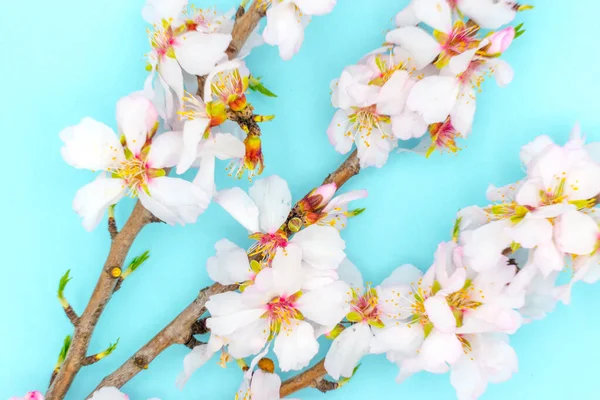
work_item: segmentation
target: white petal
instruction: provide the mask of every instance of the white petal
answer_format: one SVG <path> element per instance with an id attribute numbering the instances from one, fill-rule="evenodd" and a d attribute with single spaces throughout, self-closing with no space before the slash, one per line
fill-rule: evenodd
<path id="1" fill-rule="evenodd" d="M 191 74 L 202 76 L 209 74 L 215 66 L 225 55 L 225 50 L 227 49 L 232 38 L 230 34 L 214 33 L 210 34 L 206 34 L 198 32 L 188 32 L 178 38 L 180 45 L 174 47 L 176 57 L 182 68 Z"/>
<path id="2" fill-rule="evenodd" d="M 214 198 L 216 202 L 220 205 L 235 219 L 250 232 L 259 232 L 259 209 L 252 199 L 241 189 L 237 187 L 219 191 Z"/>
<path id="3" fill-rule="evenodd" d="M 289 2 L 273 5 L 266 11 L 267 23 L 263 32 L 263 37 L 266 43 L 279 47 L 279 52 L 282 59 L 287 60 L 291 59 L 295 53 L 297 53 L 302 44 L 304 37 L 304 28 L 300 19 L 297 15 L 295 5 Z"/>
<path id="4" fill-rule="evenodd" d="M 261 318 L 228 336 L 229 340 L 228 348 L 227 349 L 230 355 L 235 358 L 244 358 L 259 353 L 264 348 L 270 333 L 269 322 L 268 318 Z"/>
<path id="5" fill-rule="evenodd" d="M 447 0 L 420 0 L 413 3 L 413 8 L 415 16 L 423 22 L 435 29 L 441 32 L 447 33 L 452 30 L 452 16 L 450 7 Z"/>
<path id="6" fill-rule="evenodd" d="M 423 274 L 419 269 L 409 264 L 405 264 L 395 269 L 387 278 L 383 280 L 381 284 L 382 286 L 403 285 L 407 285 L 416 284 L 421 278 Z"/>
<path id="7" fill-rule="evenodd" d="M 253 278 L 253 273 L 250 267 L 248 257 L 246 251 L 233 243 L 226 239 L 222 239 L 215 244 L 216 256 L 210 257 L 207 261 L 207 270 L 210 278 L 214 281 L 226 285 L 244 282 Z"/>
<path id="8" fill-rule="evenodd" d="M 93 182 L 86 185 L 78 190 L 73 201 L 73 208 L 76 213 L 82 217 L 82 224 L 87 231 L 91 231 L 96 228 L 103 216 L 109 206 L 116 203 L 124 196 L 126 188 L 124 180 L 118 179 L 106 178 L 102 175 Z"/>
<path id="9" fill-rule="evenodd" d="M 149 153 L 147 159 L 147 166 L 150 168 L 170 168 L 177 164 L 177 162 L 181 153 L 183 144 L 181 132 L 173 131 L 160 134 L 153 138 Z"/>
<path id="10" fill-rule="evenodd" d="M 541 182 L 537 179 L 531 179 L 525 181 L 518 190 L 516 194 L 515 200 L 521 205 L 534 207 L 538 207 L 541 203 L 540 192 L 540 188 Z"/>
<path id="11" fill-rule="evenodd" d="M 176 385 L 181 391 L 193 373 L 207 362 L 209 361 L 214 354 L 205 343 L 201 345 L 197 346 L 189 353 L 185 356 L 183 361 L 184 369 L 177 378 Z"/>
<path id="12" fill-rule="evenodd" d="M 315 338 L 314 330 L 312 326 L 306 322 L 297 320 L 292 320 L 289 324 L 283 325 L 281 331 L 276 337 L 273 349 L 278 359 L 280 369 L 284 372 L 301 369 L 307 366 L 312 358 L 317 354 L 319 345 Z"/>
<path id="13" fill-rule="evenodd" d="M 374 330 L 375 336 L 371 342 L 371 346 L 370 353 L 379 354 L 387 352 L 393 352 L 397 355 L 405 358 L 417 356 L 420 347 L 424 340 L 424 334 L 422 326 L 418 324 L 413 325 L 403 324 L 387 326 L 382 329 L 378 329 Z"/>
<path id="14" fill-rule="evenodd" d="M 252 400 L 279 400 L 280 398 L 279 394 L 281 385 L 281 379 L 277 374 L 265 372 L 259 369 L 252 376 L 251 386 Z"/>
<path id="15" fill-rule="evenodd" d="M 450 114 L 452 124 L 457 131 L 460 132 L 463 137 L 470 133 L 473 123 L 476 107 L 476 100 L 474 91 L 471 89 L 461 91 L 458 97 L 455 105 Z"/>
<path id="16" fill-rule="evenodd" d="M 346 256 L 344 252 L 345 243 L 341 237 L 338 230 L 330 226 L 324 226 L 312 225 L 294 235 L 290 242 L 300 246 L 302 250 L 302 257 L 303 261 L 318 269 L 337 269 L 339 265 Z"/>
<path id="17" fill-rule="evenodd" d="M 600 193 L 600 165 L 594 162 L 586 162 L 578 168 L 573 169 L 569 171 L 565 187 L 565 194 L 568 196 L 569 200 L 586 200 L 590 198 L 595 197 Z"/>
<path id="18" fill-rule="evenodd" d="M 373 335 L 368 324 L 364 323 L 359 323 L 347 328 L 333 341 L 325 359 L 325 368 L 330 376 L 338 381 L 342 377 L 351 377 L 355 368 L 358 364 L 363 356 L 368 354 L 371 341 Z"/>
<path id="19" fill-rule="evenodd" d="M 158 65 L 158 71 L 161 77 L 168 86 L 168 87 L 174 91 L 179 102 L 183 98 L 184 94 L 183 74 L 180 66 L 176 59 L 166 56 L 163 57 Z M 169 106 L 169 97 L 170 95 L 167 91 L 167 114 L 170 114 L 169 110 L 173 110 L 173 105 Z M 171 103 L 173 102 L 171 98 Z"/>
<path id="20" fill-rule="evenodd" d="M 414 26 L 421 22 L 416 16 L 412 4 L 403 9 L 396 15 L 395 20 L 395 24 L 399 27 Z"/>
<path id="21" fill-rule="evenodd" d="M 94 170 L 105 170 L 109 168 L 117 167 L 125 158 L 122 146 L 112 129 L 105 125 L 90 118 L 85 118 L 77 125 L 69 127 L 60 132 L 60 137 L 64 144 L 61 151 L 64 160 L 73 167 Z"/>
<path id="22" fill-rule="evenodd" d="M 177 165 L 177 173 L 182 174 L 190 168 L 198 156 L 198 148 L 206 129 L 209 125 L 210 119 L 206 118 L 196 118 L 190 121 L 186 121 L 184 124 L 182 141 L 183 141 L 181 157 Z"/>
<path id="23" fill-rule="evenodd" d="M 220 160 L 243 158 L 245 154 L 245 146 L 243 142 L 232 134 L 226 133 L 217 133 L 214 137 L 205 141 L 203 151 L 212 154 Z"/>
<path id="24" fill-rule="evenodd" d="M 538 245 L 534 251 L 534 262 L 541 271 L 544 276 L 547 277 L 553 272 L 562 270 L 565 265 L 564 254 L 558 249 L 552 241 L 551 241 Z"/>
<path id="25" fill-rule="evenodd" d="M 512 3 L 507 1 L 483 0 L 460 0 L 460 8 L 461 12 L 476 22 L 480 27 L 487 29 L 496 29 L 511 22 L 516 17 L 516 12 L 512 8 Z"/>
<path id="26" fill-rule="evenodd" d="M 415 84 L 407 100 L 407 107 L 411 110 L 422 114 L 425 121 L 429 124 L 439 122 L 443 122 L 449 115 L 456 103 L 459 92 L 459 86 L 456 78 L 443 76 L 431 76 L 423 79 Z"/>
<path id="27" fill-rule="evenodd" d="M 469 267 L 477 271 L 481 271 L 495 267 L 498 261 L 502 255 L 502 251 L 508 247 L 512 241 L 506 229 L 511 223 L 507 221 L 497 221 L 485 225 L 472 231 L 466 232 L 461 236 L 461 242 L 464 242 L 464 254 L 469 260 Z"/>
<path id="28" fill-rule="evenodd" d="M 400 114 L 404 108 L 412 83 L 409 83 L 409 76 L 407 71 L 399 70 L 394 72 L 387 82 L 383 86 L 379 92 L 377 100 L 377 111 L 379 114 L 392 115 Z"/>
<path id="29" fill-rule="evenodd" d="M 425 370 L 435 370 L 441 365 L 447 363 L 451 364 L 457 361 L 463 352 L 461 344 L 456 335 L 452 333 L 443 333 L 434 328 L 423 344 L 420 353 L 423 358 Z"/>
<path id="30" fill-rule="evenodd" d="M 188 4 L 188 0 L 147 0 L 142 10 L 142 15 L 145 21 L 151 24 L 159 24 L 162 20 L 177 19 L 180 17 L 184 8 Z"/>
<path id="31" fill-rule="evenodd" d="M 272 233 L 276 232 L 285 221 L 292 207 L 291 200 L 291 194 L 287 182 L 278 176 L 274 175 L 267 178 L 261 179 L 255 182 L 249 189 L 249 195 L 259 209 L 259 224 L 261 232 L 265 232 Z"/>
<path id="32" fill-rule="evenodd" d="M 211 155 L 204 155 L 196 161 L 199 168 L 193 183 L 201 188 L 210 196 L 214 194 L 216 190 L 214 182 L 215 172 L 215 157 Z"/>
<path id="33" fill-rule="evenodd" d="M 522 147 L 520 154 L 521 162 L 527 167 L 530 162 L 536 158 L 549 146 L 554 144 L 551 138 L 546 135 L 541 135 L 537 137 L 532 142 Z"/>
<path id="34" fill-rule="evenodd" d="M 373 131 L 368 131 L 364 129 L 357 133 L 357 140 L 356 144 L 361 168 L 371 167 L 372 166 L 380 168 L 387 162 L 389 153 L 398 145 L 392 134 L 391 123 L 382 120 Z"/>
<path id="35" fill-rule="evenodd" d="M 302 13 L 308 15 L 324 15 L 330 13 L 333 9 L 336 4 L 337 0 L 293 0 L 294 4 L 296 4 Z"/>
<path id="36" fill-rule="evenodd" d="M 435 327 L 442 332 L 451 333 L 456 330 L 456 318 L 447 303 L 445 297 L 439 296 L 433 296 L 425 300 L 424 304 L 428 317 Z"/>
<path id="37" fill-rule="evenodd" d="M 155 126 L 158 121 L 158 114 L 154 106 L 149 99 L 140 94 L 134 94 L 121 98 L 118 102 L 116 108 L 116 117 L 120 133 L 124 134 L 127 142 L 127 146 L 134 155 L 139 155 L 140 151 L 146 142 L 149 133 Z"/>
<path id="38" fill-rule="evenodd" d="M 462 359 L 451 367 L 450 380 L 453 387 L 455 388 L 458 400 L 467 400 L 476 399 L 484 393 L 487 386 L 487 381 L 482 375 L 483 372 L 478 363 L 471 360 L 467 357 L 463 357 Z"/>
<path id="39" fill-rule="evenodd" d="M 129 400 L 128 396 L 124 394 L 114 387 L 103 387 L 97 391 L 93 393 L 93 394 L 90 400 Z"/>
<path id="40" fill-rule="evenodd" d="M 362 275 L 359 269 L 346 257 L 340 264 L 337 270 L 338 275 L 340 280 L 345 282 L 352 288 L 362 293 L 364 286 Z"/>
<path id="41" fill-rule="evenodd" d="M 323 210 L 323 212 L 328 213 L 337 211 L 334 209 L 342 207 L 355 200 L 366 198 L 368 194 L 367 190 L 355 190 L 335 197 L 331 200 Z"/>
<path id="42" fill-rule="evenodd" d="M 332 326 L 340 322 L 350 311 L 349 303 L 352 297 L 351 290 L 347 283 L 340 281 L 336 281 L 324 287 L 304 293 L 297 302 L 297 307 L 307 319 L 325 326 Z"/>
<path id="43" fill-rule="evenodd" d="M 285 249 L 279 248 L 272 262 L 273 280 L 274 288 L 279 294 L 286 295 L 292 295 L 299 291 L 303 284 L 304 273 L 301 262 L 302 252 L 300 248 L 290 243 Z"/>
<path id="44" fill-rule="evenodd" d="M 208 206 L 210 201 L 210 195 L 197 185 L 179 178 L 159 177 L 151 180 L 148 184 L 149 195 L 152 199 L 163 206 L 172 213 L 176 214 L 178 218 L 173 218 L 169 215 L 159 216 L 161 215 L 154 215 L 166 223 L 173 225 L 177 223 L 183 224 L 188 223 L 195 223 L 200 214 L 204 212 Z M 146 208 L 144 201 L 147 197 L 139 197 Z M 154 210 L 150 210 L 154 214 Z"/>
<path id="45" fill-rule="evenodd" d="M 413 138 L 421 138 L 427 131 L 428 125 L 420 114 L 406 109 L 399 115 L 391 115 L 392 129 L 395 137 L 403 140 L 407 140 Z"/>
<path id="46" fill-rule="evenodd" d="M 327 130 L 327 134 L 330 142 L 338 153 L 345 154 L 349 152 L 353 146 L 354 140 L 353 136 L 348 129 L 348 124 L 349 118 L 347 112 L 343 110 L 338 110 L 335 114 Z"/>
<path id="47" fill-rule="evenodd" d="M 421 69 L 431 63 L 440 52 L 440 45 L 427 32 L 420 28 L 416 27 L 405 27 L 393 30 L 387 33 L 386 37 L 386 41 L 399 45 L 409 51 L 413 55 L 417 69 Z"/>
<path id="48" fill-rule="evenodd" d="M 569 211 L 560 217 L 556 226 L 556 240 L 558 248 L 564 252 L 579 255 L 586 255 L 592 252 L 598 240 L 600 231 L 598 225 L 595 220 L 591 217 L 578 211 Z"/>
<path id="49" fill-rule="evenodd" d="M 207 325 L 211 330 L 212 333 L 220 336 L 227 336 L 232 334 L 239 329 L 245 329 L 246 327 L 260 319 L 264 315 L 265 311 L 264 309 L 248 309 L 246 310 L 242 310 L 233 314 L 226 315 L 218 317 L 214 316 L 214 315 L 207 319 Z"/>
<path id="50" fill-rule="evenodd" d="M 553 231 L 553 226 L 548 220 L 544 219 L 529 218 L 526 216 L 523 220 L 512 228 L 510 228 L 510 234 L 514 242 L 521 244 L 525 248 L 531 248 L 551 240 Z"/>
<path id="51" fill-rule="evenodd" d="M 511 83 L 514 77 L 514 71 L 510 65 L 506 61 L 499 59 L 488 60 L 486 64 L 489 64 L 494 77 L 499 87 L 504 87 Z"/>

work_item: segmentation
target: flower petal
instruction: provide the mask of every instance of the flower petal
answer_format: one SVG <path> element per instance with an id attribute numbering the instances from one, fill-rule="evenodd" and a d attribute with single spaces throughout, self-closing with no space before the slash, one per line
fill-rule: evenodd
<path id="1" fill-rule="evenodd" d="M 337 269 L 339 265 L 346 256 L 344 251 L 345 243 L 341 237 L 338 230 L 330 226 L 324 226 L 312 225 L 294 235 L 290 242 L 299 246 L 302 250 L 302 260 L 311 266 L 318 269 Z"/>
<path id="2" fill-rule="evenodd" d="M 184 124 L 182 140 L 183 144 L 181 150 L 181 157 L 177 165 L 177 173 L 182 174 L 190 168 L 198 156 L 198 147 L 210 122 L 209 118 L 196 118 L 190 121 L 186 121 Z"/>
<path id="3" fill-rule="evenodd" d="M 556 227 L 556 237 L 557 247 L 564 252 L 579 255 L 586 255 L 592 253 L 599 238 L 600 230 L 595 220 L 590 216 L 578 211 L 570 211 L 559 217 Z"/>
<path id="4" fill-rule="evenodd" d="M 225 57 L 225 52 L 229 45 L 232 38 L 230 34 L 216 33 L 206 34 L 196 31 L 184 33 L 179 39 L 181 45 L 174 47 L 175 53 L 177 60 L 183 69 L 191 74 L 200 76 L 209 74 L 216 64 Z"/>
<path id="5" fill-rule="evenodd" d="M 266 318 L 261 318 L 228 336 L 229 340 L 228 351 L 231 356 L 235 358 L 244 358 L 259 353 L 264 348 L 270 333 L 269 320 Z"/>
<path id="6" fill-rule="evenodd" d="M 186 355 L 183 360 L 184 368 L 183 370 L 177 378 L 176 385 L 181 391 L 193 373 L 211 359 L 214 354 L 209 348 L 209 345 L 203 344 L 193 348 L 191 352 Z"/>
<path id="7" fill-rule="evenodd" d="M 76 213 L 82 217 L 82 222 L 83 226 L 87 231 L 91 231 L 96 228 L 109 206 L 118 202 L 124 196 L 126 189 L 125 182 L 120 179 L 107 178 L 101 174 L 95 181 L 86 185 L 78 190 L 73 201 L 73 208 Z"/>
<path id="8" fill-rule="evenodd" d="M 134 155 L 138 155 L 146 142 L 148 135 L 155 127 L 158 121 L 158 114 L 152 102 L 140 93 L 136 93 L 129 96 L 124 97 L 119 100 L 116 107 L 116 117 L 120 134 L 124 134 L 127 142 L 127 146 Z"/>
<path id="9" fill-rule="evenodd" d="M 429 320 L 434 324 L 435 328 L 445 333 L 451 333 L 456 331 L 456 319 L 445 298 L 441 296 L 433 296 L 425 300 L 424 304 Z"/>
<path id="10" fill-rule="evenodd" d="M 279 400 L 279 395 L 281 384 L 281 379 L 277 374 L 265 372 L 259 369 L 260 370 L 255 371 L 252 377 L 251 386 L 252 400 Z"/>
<path id="11" fill-rule="evenodd" d="M 235 219 L 250 232 L 259 232 L 259 209 L 252 199 L 241 189 L 237 187 L 219 191 L 214 198 L 216 202 L 220 205 Z"/>
<path id="12" fill-rule="evenodd" d="M 153 140 L 147 158 L 147 166 L 150 168 L 170 168 L 177 164 L 180 155 L 182 151 L 183 143 L 181 132 L 175 131 L 170 131 L 157 135 Z"/>
<path id="13" fill-rule="evenodd" d="M 306 322 L 297 320 L 292 320 L 289 324 L 283 325 L 281 331 L 277 336 L 275 340 L 273 349 L 278 359 L 280 369 L 284 372 L 301 369 L 307 366 L 312 358 L 317 354 L 319 345 L 316 339 L 313 327 Z"/>
<path id="14" fill-rule="evenodd" d="M 61 149 L 61 153 L 65 162 L 74 167 L 88 169 L 94 171 L 118 167 L 125 159 L 123 148 L 118 138 L 111 128 L 101 123 L 90 118 L 85 118 L 77 125 L 69 127 L 60 132 L 60 137 L 64 144 Z"/>
<path id="15" fill-rule="evenodd" d="M 445 121 L 450 114 L 457 101 L 457 97 L 459 93 L 459 87 L 456 78 L 444 76 L 431 76 L 423 79 L 415 84 L 407 100 L 407 107 L 411 110 L 420 113 L 428 124 Z"/>
<path id="16" fill-rule="evenodd" d="M 342 377 L 350 378 L 353 374 L 355 368 L 358 364 L 363 356 L 368 354 L 373 334 L 370 327 L 367 323 L 358 323 L 347 328 L 333 341 L 325 359 L 325 368 L 330 376 L 336 380 L 338 380 Z"/>
<path id="17" fill-rule="evenodd" d="M 233 243 L 226 239 L 222 239 L 215 244 L 216 256 L 210 257 L 207 261 L 207 269 L 209 276 L 213 281 L 218 282 L 224 285 L 228 285 L 236 283 L 241 283 L 253 278 L 253 273 L 251 269 L 246 251 Z"/>
<path id="18" fill-rule="evenodd" d="M 302 44 L 304 37 L 304 28 L 302 22 L 297 14 L 295 5 L 291 2 L 286 2 L 272 5 L 267 11 L 267 23 L 263 32 L 263 38 L 267 44 L 278 46 L 280 57 L 285 60 L 291 59 L 298 51 Z"/>
<path id="19" fill-rule="evenodd" d="M 249 189 L 249 195 L 259 209 L 259 224 L 261 232 L 275 233 L 285 221 L 292 207 L 291 200 L 291 194 L 287 182 L 283 179 L 276 175 L 267 178 L 261 179 L 255 182 Z"/>
<path id="20" fill-rule="evenodd" d="M 303 14 L 308 15 L 324 15 L 330 13 L 336 5 L 337 0 L 293 0 L 294 4 L 298 7 Z"/>
<path id="21" fill-rule="evenodd" d="M 447 33 L 452 30 L 452 16 L 450 6 L 446 0 L 419 0 L 413 2 L 413 10 L 416 17 L 424 23 L 441 32 Z"/>
<path id="22" fill-rule="evenodd" d="M 296 305 L 297 307 L 307 319 L 325 326 L 332 326 L 338 323 L 350 312 L 351 290 L 347 283 L 340 281 L 336 281 L 324 287 L 314 290 L 309 291 L 301 296 Z"/>
<path id="23" fill-rule="evenodd" d="M 355 139 L 348 129 L 349 116 L 345 110 L 338 110 L 335 114 L 327 130 L 329 141 L 338 153 L 345 154 L 351 150 Z"/>
<path id="24" fill-rule="evenodd" d="M 416 27 L 406 27 L 393 30 L 387 33 L 386 37 L 386 41 L 396 44 L 407 50 L 413 55 L 415 64 L 417 69 L 421 69 L 431 63 L 440 52 L 440 45 L 427 32 L 420 28 Z"/>

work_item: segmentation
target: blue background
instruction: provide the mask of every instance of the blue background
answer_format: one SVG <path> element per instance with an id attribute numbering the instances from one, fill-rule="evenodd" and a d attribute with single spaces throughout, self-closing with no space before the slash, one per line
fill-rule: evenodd
<path id="1" fill-rule="evenodd" d="M 94 286 L 110 244 L 104 223 L 94 233 L 85 233 L 70 204 L 77 189 L 92 179 L 92 174 L 69 167 L 60 158 L 58 131 L 87 115 L 114 126 L 115 102 L 122 96 L 141 88 L 145 77 L 143 54 L 148 50 L 146 26 L 139 14 L 144 1 L 35 0 L 27 2 L 4 2 L 0 17 L 1 79 L 0 121 L 3 165 L 1 207 L 2 211 L 0 301 L 0 399 L 37 389 L 44 391 L 64 337 L 72 330 L 55 296 L 59 277 L 70 267 L 74 278 L 65 293 L 76 310 L 82 311 Z M 518 156 L 519 148 L 543 132 L 563 143 L 576 119 L 593 140 L 600 140 L 600 119 L 597 76 L 600 59 L 595 28 L 600 5 L 596 0 L 563 1 L 539 1 L 535 10 L 518 16 L 528 30 L 505 55 L 516 71 L 515 81 L 504 90 L 487 81 L 479 100 L 473 133 L 458 156 L 436 155 L 427 160 L 414 155 L 392 155 L 385 168 L 365 170 L 343 190 L 367 188 L 371 196 L 357 205 L 368 208 L 344 233 L 349 257 L 364 271 L 365 279 L 377 282 L 402 263 L 413 263 L 423 269 L 429 266 L 437 243 L 448 239 L 455 212 L 462 206 L 484 203 L 487 183 L 504 184 L 522 177 Z M 396 12 L 407 2 L 397 0 L 340 0 L 333 14 L 312 20 L 302 50 L 291 62 L 280 61 L 275 48 L 261 47 L 248 60 L 249 66 L 279 98 L 252 97 L 257 112 L 278 115 L 274 121 L 264 125 L 265 175 L 278 174 L 288 180 L 296 200 L 316 185 L 345 158 L 330 147 L 325 132 L 334 111 L 330 105 L 329 83 L 347 66 L 381 44 Z M 247 245 L 244 229 L 214 203 L 195 225 L 175 228 L 158 223 L 144 229 L 132 249 L 131 256 L 151 248 L 151 259 L 128 280 L 106 308 L 91 342 L 90 353 L 101 351 L 120 336 L 120 345 L 112 356 L 80 372 L 67 399 L 80 400 L 108 373 L 117 367 L 183 309 L 209 281 L 204 265 L 218 239 L 225 238 Z M 491 386 L 482 399 L 531 399 L 598 398 L 598 341 L 600 294 L 596 286 L 577 285 L 571 307 L 560 307 L 546 319 L 524 327 L 511 339 L 520 359 L 520 372 L 507 383 Z M 123 389 L 134 399 L 231 399 L 242 375 L 235 365 L 223 370 L 212 361 L 194 376 L 182 392 L 176 389 L 174 383 L 188 349 L 178 346 L 170 348 Z M 382 357 L 369 356 L 351 384 L 326 396 L 331 399 L 395 398 L 402 399 L 451 399 L 456 397 L 447 377 L 421 373 L 399 386 L 393 381 L 398 369 Z M 217 182 L 220 188 L 241 184 L 227 177 L 221 163 Z M 120 202 L 117 211 L 118 223 L 124 223 L 133 201 Z M 319 399 L 323 396 L 312 389 L 298 394 L 303 399 Z M 236 5 L 234 0 L 216 1 L 222 9 Z"/>

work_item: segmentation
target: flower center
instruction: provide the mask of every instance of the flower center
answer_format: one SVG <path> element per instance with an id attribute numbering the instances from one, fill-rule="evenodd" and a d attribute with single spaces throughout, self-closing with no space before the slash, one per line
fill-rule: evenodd
<path id="1" fill-rule="evenodd" d="M 249 134 L 244 141 L 246 153 L 242 159 L 232 161 L 226 170 L 230 171 L 229 175 L 235 175 L 236 178 L 241 178 L 246 170 L 248 171 L 248 178 L 251 182 L 254 176 L 262 174 L 264 167 L 264 158 L 262 153 L 261 140 L 259 136 L 253 134 Z"/>
<path id="2" fill-rule="evenodd" d="M 300 291 L 290 296 L 278 296 L 273 298 L 270 302 L 266 304 L 266 311 L 263 317 L 268 318 L 269 322 L 271 335 L 275 335 L 280 332 L 282 325 L 289 325 L 292 320 L 301 320 L 304 318 L 301 312 L 297 310 L 295 304 L 302 294 L 302 292 Z"/>
<path id="3" fill-rule="evenodd" d="M 368 147 L 370 147 L 370 138 L 373 132 L 380 134 L 382 139 L 386 139 L 389 138 L 389 134 L 383 128 L 382 123 L 390 123 L 390 118 L 384 115 L 381 115 L 376 112 L 376 105 L 362 108 L 353 108 L 356 112 L 349 116 L 350 126 L 346 135 L 350 137 L 354 137 L 358 134 L 360 138 L 365 144 Z"/>
<path id="4" fill-rule="evenodd" d="M 376 65 L 380 72 L 379 76 L 378 76 L 369 82 L 369 85 L 383 86 L 384 84 L 388 82 L 391 77 L 396 71 L 403 70 L 407 70 L 406 66 L 402 61 L 396 64 L 393 63 L 392 60 L 393 55 L 390 55 L 390 63 L 383 59 L 381 55 L 378 55 L 375 59 Z"/>
<path id="5" fill-rule="evenodd" d="M 262 255 L 264 261 L 269 262 L 273 259 L 278 249 L 281 248 L 286 249 L 288 242 L 287 236 L 284 232 L 278 231 L 272 234 L 270 233 L 262 234 L 264 233 L 254 233 L 248 237 L 256 241 L 250 248 L 247 253 L 251 257 L 260 254 Z"/>
<path id="6" fill-rule="evenodd" d="M 148 169 L 145 160 L 140 159 L 138 156 L 132 156 L 129 160 L 123 161 L 117 169 L 111 170 L 113 177 L 123 179 L 130 189 L 129 196 L 136 198 L 140 187 L 144 188 L 148 182 L 149 178 Z"/>
<path id="7" fill-rule="evenodd" d="M 355 322 L 366 322 L 371 325 L 381 327 L 385 326 L 380 319 L 381 311 L 378 306 L 379 300 L 376 290 L 368 285 L 363 295 L 360 295 L 356 290 L 352 289 L 352 295 L 353 297 L 350 304 L 352 311 L 347 316 L 348 321 Z"/>
<path id="8" fill-rule="evenodd" d="M 177 41 L 170 23 L 163 21 L 163 25 L 164 26 L 160 27 L 156 24 L 153 32 L 148 31 L 150 39 L 151 45 L 154 49 L 160 59 L 165 56 L 174 57 L 173 46 L 177 44 Z"/>
<path id="9" fill-rule="evenodd" d="M 451 58 L 461 54 L 466 51 L 477 47 L 480 41 L 476 39 L 476 35 L 480 29 L 478 25 L 472 22 L 466 24 L 462 21 L 457 21 L 450 32 L 446 33 L 435 30 L 434 33 L 435 38 L 441 46 L 441 52 L 435 64 L 440 69 L 448 65 Z"/>
<path id="10" fill-rule="evenodd" d="M 433 143 L 426 153 L 426 157 L 428 157 L 437 149 L 445 149 L 455 154 L 460 148 L 457 147 L 455 139 L 461 134 L 452 126 L 450 118 L 447 118 L 445 122 L 441 123 L 434 123 L 429 126 L 429 132 Z"/>
<path id="11" fill-rule="evenodd" d="M 217 74 L 216 79 L 211 85 L 211 89 L 215 96 L 219 97 L 223 103 L 227 104 L 233 111 L 241 111 L 246 108 L 247 104 L 245 94 L 248 87 L 249 81 L 248 77 L 241 77 L 239 69 L 236 69 L 231 72 L 221 72 Z"/>

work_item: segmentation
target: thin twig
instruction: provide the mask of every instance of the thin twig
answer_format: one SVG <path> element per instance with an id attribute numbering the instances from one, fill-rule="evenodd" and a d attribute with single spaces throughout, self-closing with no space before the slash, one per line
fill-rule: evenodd
<path id="1" fill-rule="evenodd" d="M 216 283 L 211 286 L 200 291 L 196 299 L 164 329 L 155 336 L 118 369 L 104 379 L 96 389 L 109 386 L 121 387 L 136 375 L 169 346 L 176 344 L 185 344 L 193 334 L 192 328 L 198 320 L 206 312 L 205 304 L 212 295 L 238 289 L 237 285 L 225 286 Z M 355 150 L 338 168 L 325 179 L 324 183 L 336 183 L 338 189 L 353 176 L 360 172 L 359 161 Z M 283 226 L 287 226 L 287 219 Z"/>
<path id="2" fill-rule="evenodd" d="M 329 381 L 323 378 L 327 373 L 324 364 L 325 360 L 321 359 L 316 365 L 301 373 L 283 382 L 280 391 L 280 396 L 283 398 L 305 388 L 311 387 L 315 388 L 324 393 L 339 388 L 339 383 Z"/>
<path id="3" fill-rule="evenodd" d="M 71 323 L 75 326 L 77 326 L 79 322 L 79 318 L 78 316 L 70 304 L 67 304 L 65 308 L 64 306 L 63 308 L 67 316 Z"/>
<path id="4" fill-rule="evenodd" d="M 72 342 L 64 362 L 52 382 L 45 396 L 46 400 L 59 400 L 63 399 L 76 375 L 84 363 L 93 331 L 101 315 L 113 292 L 118 276 L 115 276 L 115 272 L 120 270 L 131 246 L 141 229 L 150 222 L 151 214 L 138 202 L 122 230 L 117 235 L 112 242 L 109 253 L 95 288 L 89 301 L 75 328 Z"/>
<path id="5" fill-rule="evenodd" d="M 108 218 L 108 230 L 112 241 L 117 236 L 118 232 L 118 231 L 115 218 L 111 216 L 111 217 Z"/>

